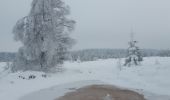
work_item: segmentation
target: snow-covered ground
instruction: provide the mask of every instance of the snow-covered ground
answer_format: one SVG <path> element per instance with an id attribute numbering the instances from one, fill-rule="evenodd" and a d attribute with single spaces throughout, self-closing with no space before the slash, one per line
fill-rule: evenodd
<path id="1" fill-rule="evenodd" d="M 121 61 L 116 59 L 111 59 L 94 61 L 78 63 L 79 62 L 65 62 L 64 67 L 65 71 L 54 74 L 48 74 L 46 78 L 42 77 L 43 72 L 23 72 L 13 73 L 7 74 L 9 73 L 3 71 L 3 67 L 6 63 L 0 63 L 0 100 L 38 100 L 37 97 L 42 96 L 42 100 L 47 100 L 51 100 L 59 96 L 64 95 L 64 93 L 69 91 L 75 88 L 92 84 L 108 84 L 115 85 L 121 87 L 127 88 L 138 91 L 144 94 L 149 98 L 152 96 L 152 100 L 170 100 L 170 82 L 169 78 L 170 74 L 170 58 L 166 57 L 152 57 L 150 58 L 144 58 L 144 62 L 142 62 L 141 66 L 125 67 L 121 66 L 120 63 L 123 64 L 123 58 Z M 23 76 L 26 78 L 30 75 L 35 75 L 36 77 L 35 79 L 22 79 L 17 76 Z"/>

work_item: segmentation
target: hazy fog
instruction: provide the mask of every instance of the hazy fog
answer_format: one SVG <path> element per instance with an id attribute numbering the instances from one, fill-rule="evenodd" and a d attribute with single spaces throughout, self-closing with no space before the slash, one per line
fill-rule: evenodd
<path id="1" fill-rule="evenodd" d="M 65 0 L 67 4 L 69 4 L 71 9 L 71 13 L 70 17 L 76 20 L 77 22 L 75 31 L 72 33 L 72 37 L 76 39 L 77 43 L 73 49 L 98 48 L 127 48 L 127 42 L 129 38 L 132 26 L 135 33 L 135 38 L 140 42 L 139 47 L 144 48 L 167 49 L 170 48 L 170 0 Z M 16 51 L 21 44 L 15 42 L 13 39 L 12 29 L 16 22 L 16 21 L 29 13 L 30 6 L 31 0 L 1 0 L 0 3 L 0 51 Z"/>

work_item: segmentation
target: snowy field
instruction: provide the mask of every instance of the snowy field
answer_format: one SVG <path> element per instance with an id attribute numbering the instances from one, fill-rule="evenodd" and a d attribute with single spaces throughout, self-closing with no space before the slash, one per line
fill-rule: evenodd
<path id="1" fill-rule="evenodd" d="M 54 74 L 48 74 L 46 78 L 42 77 L 43 72 L 24 72 L 12 73 L 8 74 L 8 71 L 2 71 L 6 63 L 0 63 L 0 100 L 52 100 L 60 96 L 64 95 L 66 92 L 74 90 L 75 88 L 79 88 L 83 86 L 94 84 L 109 84 L 117 86 L 134 90 L 144 94 L 148 100 L 170 100 L 170 82 L 169 78 L 170 74 L 170 58 L 166 57 L 162 58 L 158 57 L 152 57 L 150 58 L 144 58 L 144 62 L 140 65 L 142 66 L 124 67 L 120 65 L 123 64 L 123 60 L 113 59 L 102 60 L 86 62 L 79 63 L 77 62 L 66 62 L 64 65 L 64 71 Z M 27 79 L 29 75 L 34 75 L 37 77 L 34 79 Z M 19 78 L 20 75 L 26 78 L 26 79 Z"/>

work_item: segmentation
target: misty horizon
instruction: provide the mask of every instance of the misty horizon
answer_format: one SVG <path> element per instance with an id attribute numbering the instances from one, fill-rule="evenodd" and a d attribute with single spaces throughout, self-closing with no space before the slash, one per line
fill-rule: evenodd
<path id="1" fill-rule="evenodd" d="M 66 4 L 70 5 L 71 11 L 70 18 L 74 19 L 77 23 L 75 29 L 70 36 L 72 36 L 77 42 L 75 46 L 74 46 L 72 50 L 92 49 L 105 48 L 113 49 L 120 48 L 124 49 L 128 48 L 128 43 L 130 39 L 131 28 L 133 27 L 133 31 L 135 34 L 135 39 L 139 42 L 138 46 L 142 49 L 170 49 L 169 45 L 170 41 L 170 10 L 169 12 L 170 6 L 170 1 L 166 0 L 149 0 L 151 1 L 145 0 L 140 1 L 130 0 L 122 0 L 118 1 L 110 0 L 100 0 L 102 1 L 94 0 L 86 0 L 84 1 L 80 0 L 68 1 L 70 0 L 65 0 Z M 0 9 L 1 13 L 0 20 L 1 21 L 0 26 L 1 27 L 0 32 L 1 35 L 0 40 L 0 52 L 5 51 L 16 52 L 21 45 L 19 42 L 14 41 L 13 37 L 12 30 L 17 21 L 21 18 L 28 15 L 31 5 L 30 5 L 32 0 L 23 0 L 19 1 L 13 0 L 14 1 L 6 0 L 2 0 L 0 3 Z"/>

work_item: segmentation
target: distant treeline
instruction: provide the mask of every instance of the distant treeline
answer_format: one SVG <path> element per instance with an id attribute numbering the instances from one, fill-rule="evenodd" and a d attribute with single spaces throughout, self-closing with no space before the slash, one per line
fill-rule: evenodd
<path id="1" fill-rule="evenodd" d="M 127 56 L 127 50 L 125 49 L 88 49 L 86 50 L 72 51 L 70 54 L 70 55 L 69 59 L 75 61 L 75 60 L 86 61 L 91 61 L 99 59 L 117 58 L 123 58 Z M 142 56 L 145 57 L 159 56 L 162 57 L 170 57 L 170 50 L 163 50 L 147 49 L 143 49 L 142 51 L 141 49 Z"/>
<path id="2" fill-rule="evenodd" d="M 16 53 L 2 52 L 0 52 L 0 62 L 9 62 L 14 60 L 16 55 Z"/>
<path id="3" fill-rule="evenodd" d="M 72 51 L 70 52 L 68 57 L 67 60 L 78 61 L 76 60 L 85 61 L 91 61 L 99 59 L 117 58 L 122 58 L 127 56 L 127 50 L 123 49 L 86 49 L 88 50 L 84 50 Z M 150 57 L 155 56 L 166 57 L 170 57 L 170 50 L 162 50 L 148 49 L 144 49 L 142 50 L 141 50 L 143 58 L 144 57 Z M 16 56 L 16 53 L 2 52 L 0 52 L 0 62 L 9 62 L 14 60 Z"/>

